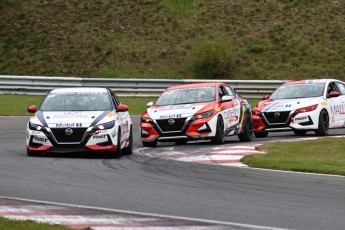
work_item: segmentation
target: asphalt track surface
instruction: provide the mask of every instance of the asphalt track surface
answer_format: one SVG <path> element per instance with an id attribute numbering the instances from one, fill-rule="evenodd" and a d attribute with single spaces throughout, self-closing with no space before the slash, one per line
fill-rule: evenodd
<path id="1" fill-rule="evenodd" d="M 25 127 L 28 117 L 0 117 L 0 196 L 12 197 L 106 208 L 210 220 L 280 228 L 297 229 L 345 229 L 345 177 L 263 170 L 198 164 L 146 157 L 135 153 L 130 156 L 125 156 L 119 159 L 108 159 L 101 156 L 85 155 L 50 155 L 42 157 L 27 157 L 25 150 Z M 290 133 L 275 133 L 264 139 L 254 139 L 254 143 L 261 143 L 288 138 L 296 138 Z M 138 116 L 132 116 L 134 123 L 134 149 L 142 148 L 139 138 Z M 190 144 L 178 146 L 186 152 L 192 148 L 200 148 L 200 152 L 208 143 Z M 239 143 L 237 138 L 231 138 L 225 144 L 229 145 Z M 343 135 L 345 130 L 334 130 L 330 134 Z M 161 148 L 168 143 L 163 145 L 159 144 L 157 148 Z"/>

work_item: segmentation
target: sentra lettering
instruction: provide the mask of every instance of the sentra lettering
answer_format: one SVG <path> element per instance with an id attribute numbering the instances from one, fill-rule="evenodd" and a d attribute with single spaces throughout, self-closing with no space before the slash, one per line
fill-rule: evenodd
<path id="1" fill-rule="evenodd" d="M 107 134 L 102 134 L 104 135 L 93 136 L 93 139 L 99 139 L 97 140 L 102 139 L 106 139 L 107 138 Z"/>
<path id="2" fill-rule="evenodd" d="M 334 115 L 341 114 L 345 114 L 345 104 L 339 104 L 341 105 L 337 105 L 331 106 L 331 114 Z"/>
<path id="3" fill-rule="evenodd" d="M 35 137 L 32 139 L 36 142 L 45 143 L 49 140 L 48 139 L 40 137 Z"/>
<path id="4" fill-rule="evenodd" d="M 307 119 L 307 117 L 299 117 L 294 119 L 296 120 L 294 121 L 303 121 Z"/>

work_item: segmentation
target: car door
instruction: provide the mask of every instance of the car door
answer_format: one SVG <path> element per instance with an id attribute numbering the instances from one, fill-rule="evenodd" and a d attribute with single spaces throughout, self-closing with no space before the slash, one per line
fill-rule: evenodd
<path id="1" fill-rule="evenodd" d="M 231 135 L 235 134 L 236 131 L 237 133 L 238 124 L 240 121 L 240 113 L 241 105 L 236 97 L 236 95 L 233 90 L 229 87 L 225 85 L 221 85 L 220 87 L 219 85 L 219 99 L 221 104 L 221 108 L 222 112 L 221 113 L 223 118 L 225 131 L 225 135 Z M 222 101 L 222 96 L 229 96 L 233 99 L 229 101 Z"/>
<path id="2" fill-rule="evenodd" d="M 345 106 L 345 97 L 344 99 L 345 94 L 342 94 L 339 88 L 344 86 L 340 83 L 337 84 L 336 82 L 330 82 L 327 87 L 326 98 L 327 96 L 327 101 L 329 104 L 329 111 L 330 127 L 333 128 L 344 127 L 345 117 L 345 110 L 344 112 Z M 332 92 L 338 92 L 340 95 L 336 97 L 331 97 L 330 94 Z"/>

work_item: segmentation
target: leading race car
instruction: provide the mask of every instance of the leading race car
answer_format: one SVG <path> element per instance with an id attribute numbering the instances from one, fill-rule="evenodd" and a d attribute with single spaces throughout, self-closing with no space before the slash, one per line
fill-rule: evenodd
<path id="1" fill-rule="evenodd" d="M 173 142 L 177 144 L 185 144 L 190 140 L 210 139 L 212 143 L 219 144 L 224 143 L 225 136 L 237 135 L 241 141 L 249 141 L 253 139 L 252 128 L 251 108 L 248 102 L 239 95 L 229 85 L 221 83 L 200 83 L 196 84 L 189 84 L 174 86 L 167 89 L 160 96 L 155 103 L 148 103 L 148 108 L 142 115 L 140 124 L 141 132 L 141 140 L 144 146 L 148 146 L 153 147 L 157 145 L 157 141 L 164 142 L 164 141 Z"/>
<path id="2" fill-rule="evenodd" d="M 28 122 L 26 130 L 26 137 L 27 155 L 32 156 L 39 155 L 45 152 L 75 152 L 84 151 L 105 152 L 109 155 L 118 157 L 122 154 L 131 154 L 133 145 L 132 130 L 132 122 L 128 112 L 128 106 L 121 104 L 115 94 L 108 89 L 104 88 L 84 88 L 68 88 L 54 89 L 47 95 L 38 109 L 34 106 L 28 107 L 28 112 L 35 113 Z"/>
<path id="3" fill-rule="evenodd" d="M 253 119 L 253 130 L 256 137 L 267 137 L 268 132 L 292 130 L 297 135 L 304 135 L 309 131 L 314 131 L 316 135 L 321 136 L 327 135 L 330 128 L 341 128 L 345 126 L 345 83 L 341 81 L 332 79 L 320 79 L 318 80 L 307 80 L 287 82 L 276 89 L 271 96 L 266 96 L 256 105 L 252 111 Z"/>

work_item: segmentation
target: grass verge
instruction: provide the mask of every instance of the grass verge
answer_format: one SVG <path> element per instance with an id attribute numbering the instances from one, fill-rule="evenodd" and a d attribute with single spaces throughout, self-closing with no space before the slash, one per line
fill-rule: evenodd
<path id="1" fill-rule="evenodd" d="M 268 153 L 266 154 L 262 154 L 245 156 L 241 161 L 246 164 L 252 167 L 283 170 L 306 172 L 329 174 L 345 175 L 345 154 L 344 150 L 345 146 L 345 138 L 322 138 L 322 139 L 297 142 L 284 142 L 265 144 L 259 147 L 261 151 Z"/>
<path id="2" fill-rule="evenodd" d="M 0 217 L 0 229 L 23 230 L 21 229 L 32 230 L 68 230 L 69 228 L 63 226 L 53 225 L 38 223 L 31 221 L 22 221 L 12 220 Z"/>
<path id="3" fill-rule="evenodd" d="M 44 96 L 20 95 L 0 94 L 0 100 L 2 104 L 0 107 L 0 116 L 27 116 L 31 115 L 26 110 L 28 106 L 33 105 L 39 106 L 44 97 Z M 120 102 L 129 106 L 129 113 L 132 115 L 140 115 L 146 108 L 146 104 L 151 101 L 154 101 L 158 98 L 152 97 L 119 97 Z M 258 99 L 249 100 L 253 108 L 258 101 Z"/>

